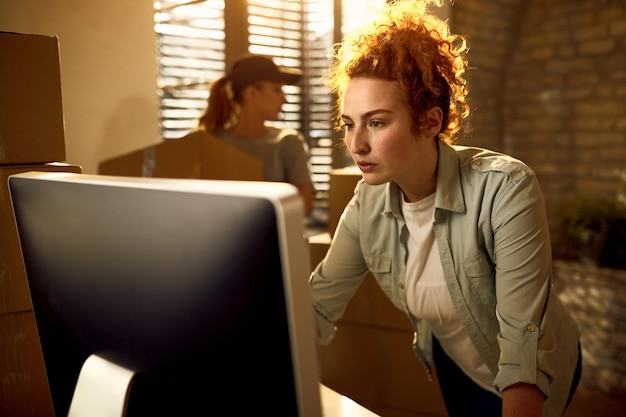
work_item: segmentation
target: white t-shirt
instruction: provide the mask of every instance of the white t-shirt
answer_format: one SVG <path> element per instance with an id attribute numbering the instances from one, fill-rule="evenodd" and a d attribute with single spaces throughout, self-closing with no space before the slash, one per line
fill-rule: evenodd
<path id="1" fill-rule="evenodd" d="M 484 389 L 499 395 L 492 386 L 494 377 L 470 339 L 459 318 L 447 288 L 432 225 L 435 211 L 435 193 L 417 202 L 405 202 L 402 197 L 402 210 L 409 231 L 406 286 L 407 301 L 409 309 L 416 318 L 430 320 L 433 333 L 446 353 L 469 378 Z"/>

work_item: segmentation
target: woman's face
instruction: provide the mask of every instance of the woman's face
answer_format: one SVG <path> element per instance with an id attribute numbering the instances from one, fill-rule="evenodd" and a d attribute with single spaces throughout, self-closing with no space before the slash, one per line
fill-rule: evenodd
<path id="1" fill-rule="evenodd" d="M 437 147 L 435 136 L 439 131 L 441 123 L 436 127 L 437 115 L 441 113 L 440 109 L 435 108 L 428 111 L 427 118 L 427 125 L 417 133 L 412 128 L 411 110 L 400 91 L 397 82 L 372 78 L 354 78 L 349 83 L 344 94 L 341 118 L 345 127 L 345 139 L 346 145 L 353 159 L 362 172 L 364 179 L 368 184 L 377 185 L 392 181 L 396 182 L 406 195 L 422 195 L 426 187 L 433 188 L 432 179 L 436 177 Z"/>
<path id="2" fill-rule="evenodd" d="M 254 107 L 261 117 L 265 120 L 279 120 L 283 104 L 287 102 L 286 97 L 283 91 L 283 84 L 269 81 L 264 81 L 252 86 L 251 93 L 251 99 L 247 101 L 247 104 Z"/>

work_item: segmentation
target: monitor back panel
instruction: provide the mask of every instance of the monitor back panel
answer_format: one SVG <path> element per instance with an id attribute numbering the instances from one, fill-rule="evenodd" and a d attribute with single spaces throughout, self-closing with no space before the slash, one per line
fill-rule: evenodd
<path id="1" fill-rule="evenodd" d="M 128 409 L 128 416 L 212 415 L 219 411 L 237 415 L 254 415 L 262 411 L 285 415 L 299 415 L 290 332 L 289 301 L 286 297 L 279 223 L 276 204 L 267 198 L 218 192 L 174 190 L 170 182 L 165 188 L 149 182 L 146 187 L 112 185 L 98 182 L 34 180 L 27 177 L 10 179 L 10 188 L 55 411 L 58 416 L 66 415 L 82 363 L 93 353 L 136 372 Z"/>

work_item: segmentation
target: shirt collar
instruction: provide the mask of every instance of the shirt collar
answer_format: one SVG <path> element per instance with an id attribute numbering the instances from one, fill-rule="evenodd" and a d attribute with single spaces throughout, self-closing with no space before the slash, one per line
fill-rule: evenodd
<path id="1" fill-rule="evenodd" d="M 465 212 L 465 205 L 463 197 L 459 167 L 458 157 L 455 148 L 445 142 L 439 140 L 438 167 L 435 207 L 450 211 L 461 212 Z M 382 214 L 391 212 L 397 217 L 402 217 L 400 204 L 401 192 L 398 186 L 395 182 L 389 182 L 386 186 L 386 192 L 385 205 Z"/>
<path id="2" fill-rule="evenodd" d="M 454 147 L 440 140 L 439 143 L 439 155 L 435 206 L 445 210 L 457 212 L 464 212 L 466 208 L 462 191 L 460 171 L 458 156 Z"/>
<path id="3" fill-rule="evenodd" d="M 390 182 L 386 184 L 386 192 L 385 205 L 382 213 L 385 214 L 390 212 L 394 214 L 395 217 L 402 218 L 401 211 L 400 200 L 401 196 L 401 192 L 398 186 L 395 182 Z"/>

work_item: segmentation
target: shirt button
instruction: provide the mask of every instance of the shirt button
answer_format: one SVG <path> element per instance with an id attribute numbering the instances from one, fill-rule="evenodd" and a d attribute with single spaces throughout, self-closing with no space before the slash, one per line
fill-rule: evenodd
<path id="1" fill-rule="evenodd" d="M 536 329 L 534 324 L 529 324 L 526 329 L 530 332 L 534 332 L 535 330 Z"/>
<path id="2" fill-rule="evenodd" d="M 399 286 L 400 289 L 404 289 L 404 284 L 402 283 L 400 283 Z"/>
<path id="3" fill-rule="evenodd" d="M 473 161 L 473 166 L 477 167 L 481 166 L 481 161 L 477 160 Z"/>

